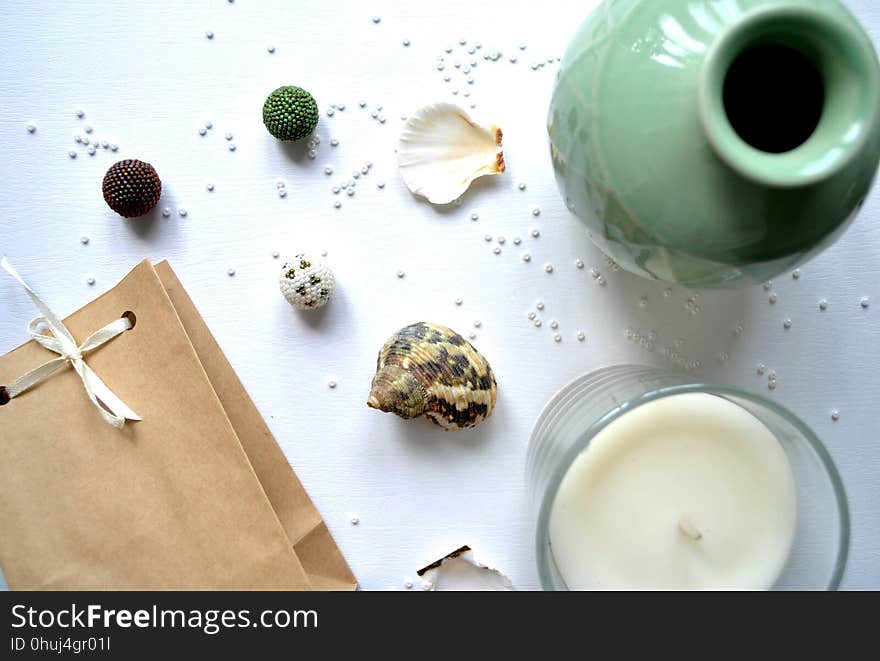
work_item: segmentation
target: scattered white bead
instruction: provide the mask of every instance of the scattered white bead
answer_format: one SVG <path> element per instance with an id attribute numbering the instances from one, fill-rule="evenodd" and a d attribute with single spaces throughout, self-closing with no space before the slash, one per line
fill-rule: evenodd
<path id="1" fill-rule="evenodd" d="M 409 580 L 405 580 L 403 585 L 407 590 L 412 589 L 413 585 L 413 582 Z"/>
<path id="2" fill-rule="evenodd" d="M 549 274 L 553 272 L 553 268 L 552 264 L 548 263 L 544 265 L 544 268 L 545 272 Z"/>
<path id="3" fill-rule="evenodd" d="M 536 217 L 540 215 L 540 210 L 538 207 L 534 207 L 531 212 L 533 216 L 537 216 Z"/>
<path id="4" fill-rule="evenodd" d="M 557 329 L 559 325 L 557 321 L 555 320 L 553 320 L 552 322 L 551 320 L 550 327 L 553 329 Z"/>
<path id="5" fill-rule="evenodd" d="M 385 187 L 385 183 L 384 181 L 380 181 L 378 182 L 377 183 L 377 188 L 382 189 Z"/>
<path id="6" fill-rule="evenodd" d="M 328 383 L 328 387 L 331 389 L 335 389 L 337 386 L 337 382 L 333 380 L 329 380 Z"/>
<path id="7" fill-rule="evenodd" d="M 531 257 L 529 253 L 524 253 L 522 256 L 522 260 L 525 262 L 529 262 L 531 261 Z"/>
<path id="8" fill-rule="evenodd" d="M 206 185 L 206 190 L 209 192 L 213 192 L 215 187 L 213 183 L 209 183 L 207 184 Z"/>
<path id="9" fill-rule="evenodd" d="M 86 279 L 87 284 L 91 286 L 95 284 L 95 278 L 90 276 Z"/>
<path id="10" fill-rule="evenodd" d="M 530 232 L 530 233 L 533 238 L 538 238 L 540 235 L 540 231 L 537 229 L 532 229 Z"/>
<path id="11" fill-rule="evenodd" d="M 540 310 L 544 310 L 545 306 L 543 302 L 541 301 L 537 301 L 536 304 L 536 309 Z"/>
<path id="12" fill-rule="evenodd" d="M 338 209 L 342 206 L 340 200 L 339 202 L 338 200 L 334 202 L 334 208 L 336 208 Z"/>
<path id="13" fill-rule="evenodd" d="M 405 47 L 409 47 L 411 43 L 409 39 L 403 39 L 402 44 Z"/>
<path id="14" fill-rule="evenodd" d="M 559 333 L 553 335 L 554 342 L 559 343 L 562 341 L 562 337 Z"/>
<path id="15" fill-rule="evenodd" d="M 84 245 L 88 245 L 90 241 L 89 237 L 86 236 L 82 236 L 80 239 L 81 244 Z"/>
<path id="16" fill-rule="evenodd" d="M 87 150 L 87 151 L 90 156 L 94 156 L 96 152 L 96 148 L 93 146 L 89 146 Z"/>
<path id="17" fill-rule="evenodd" d="M 339 142 L 338 139 L 334 138 L 331 138 L 330 140 L 330 144 L 333 148 L 334 147 L 338 146 Z"/>
<path id="18" fill-rule="evenodd" d="M 499 255 L 502 253 L 502 249 L 499 247 L 497 246 L 493 248 L 493 252 L 495 255 Z"/>
<path id="19" fill-rule="evenodd" d="M 281 254 L 277 251 L 273 251 L 272 254 L 273 259 L 278 259 L 280 255 Z"/>
<path id="20" fill-rule="evenodd" d="M 171 209 L 167 207 L 164 207 L 162 211 L 162 216 L 166 218 L 170 217 L 171 213 Z"/>
<path id="21" fill-rule="evenodd" d="M 181 208 L 178 210 L 179 216 L 184 217 L 186 217 L 188 214 L 187 210 L 185 208 Z"/>
<path id="22" fill-rule="evenodd" d="M 210 130 L 211 129 L 213 128 L 213 123 L 209 120 L 205 122 L 205 128 Z"/>
<path id="23" fill-rule="evenodd" d="M 209 30 L 205 32 L 205 34 L 206 38 L 210 40 L 214 38 L 214 32 Z"/>
<path id="24" fill-rule="evenodd" d="M 534 322 L 534 326 L 537 327 L 541 327 L 542 323 L 541 319 L 535 319 Z"/>
<path id="25" fill-rule="evenodd" d="M 799 269 L 795 269 L 792 273 L 792 278 L 796 280 L 800 278 L 800 271 Z"/>
<path id="26" fill-rule="evenodd" d="M 111 142 L 110 149 L 112 152 L 116 152 L 118 149 L 118 145 L 112 143 Z"/>
<path id="27" fill-rule="evenodd" d="M 92 127 L 87 125 L 84 128 L 85 133 L 90 134 L 94 131 L 93 130 Z"/>
<path id="28" fill-rule="evenodd" d="M 354 196 L 355 192 L 355 189 L 353 188 L 348 188 L 346 191 L 347 195 L 350 197 Z"/>
<path id="29" fill-rule="evenodd" d="M 333 169 L 331 165 L 327 165 L 324 167 L 324 171 L 325 175 L 330 175 L 333 173 Z"/>
<path id="30" fill-rule="evenodd" d="M 582 342 L 585 341 L 585 334 L 583 331 L 579 331 L 576 336 L 578 341 Z"/>
<path id="31" fill-rule="evenodd" d="M 379 16 L 373 16 L 372 18 L 372 22 L 375 24 L 379 24 L 381 21 L 381 17 Z"/>
<path id="32" fill-rule="evenodd" d="M 477 221 L 479 218 L 479 217 L 478 213 L 474 212 L 473 211 L 470 215 L 470 219 L 473 221 Z"/>
<path id="33" fill-rule="evenodd" d="M 481 326 L 481 322 L 480 320 L 476 320 L 473 322 L 473 326 L 476 328 L 480 328 Z"/>
<path id="34" fill-rule="evenodd" d="M 860 305 L 863 309 L 867 309 L 870 305 L 870 301 L 868 297 L 863 297 L 860 301 Z"/>
<path id="35" fill-rule="evenodd" d="M 26 127 L 27 132 L 32 134 L 36 132 L 36 126 L 33 124 L 28 124 Z"/>
<path id="36" fill-rule="evenodd" d="M 514 245 L 520 245 L 521 243 L 521 238 L 517 236 L 518 237 L 514 237 L 513 240 Z"/>
<path id="37" fill-rule="evenodd" d="M 72 150 L 68 152 L 68 154 L 69 158 L 74 159 L 77 157 L 77 153 L 74 151 Z"/>
<path id="38" fill-rule="evenodd" d="M 351 518 L 350 521 L 352 525 L 358 525 L 359 523 L 359 518 L 356 516 L 355 516 Z"/>
<path id="39" fill-rule="evenodd" d="M 823 311 L 827 310 L 828 306 L 828 304 L 827 300 L 823 299 L 819 301 L 818 306 L 821 311 Z"/>
<path id="40" fill-rule="evenodd" d="M 227 132 L 224 137 L 227 141 L 231 141 L 233 138 L 234 137 L 232 133 Z"/>
<path id="41" fill-rule="evenodd" d="M 771 305 L 776 303 L 777 301 L 777 296 L 775 293 L 771 293 L 769 297 L 768 296 L 768 301 Z"/>
<path id="42" fill-rule="evenodd" d="M 364 108 L 367 106 L 367 102 L 364 100 L 362 100 L 358 102 L 359 107 Z"/>
<path id="43" fill-rule="evenodd" d="M 207 132 L 207 131 L 204 127 L 200 127 L 198 130 L 199 135 L 201 136 L 205 136 Z"/>
<path id="44" fill-rule="evenodd" d="M 484 235 L 484 240 L 487 242 L 491 242 L 493 238 L 492 235 L 488 234 Z"/>
<path id="45" fill-rule="evenodd" d="M 497 242 L 501 245 L 504 245 L 506 241 L 505 237 L 504 236 L 500 236 L 497 238 Z"/>
<path id="46" fill-rule="evenodd" d="M 833 422 L 834 421 L 838 421 L 840 417 L 840 413 L 837 409 L 833 409 L 831 412 L 830 416 Z"/>
<path id="47" fill-rule="evenodd" d="M 344 111 L 346 106 L 342 103 L 340 103 L 336 105 L 336 109 L 340 111 Z"/>
<path id="48" fill-rule="evenodd" d="M 231 142 L 228 145 L 228 149 L 233 152 L 236 150 L 236 146 L 235 143 Z"/>
<path id="49" fill-rule="evenodd" d="M 461 306 L 463 303 L 463 299 L 460 298 L 456 298 L 454 302 L 456 306 Z"/>
<path id="50" fill-rule="evenodd" d="M 285 198 L 287 193 L 285 188 L 281 188 L 279 189 L 278 190 L 278 196 L 281 198 Z"/>
<path id="51" fill-rule="evenodd" d="M 308 158 L 314 160 L 316 157 L 317 153 L 315 149 L 309 149 L 307 153 Z"/>
<path id="52" fill-rule="evenodd" d="M 235 275 L 236 271 L 235 269 L 230 267 L 230 268 L 227 269 L 227 275 L 231 277 Z"/>
<path id="53" fill-rule="evenodd" d="M 77 109 L 75 115 L 76 113 L 76 117 L 80 119 L 84 118 L 85 114 L 83 110 L 81 109 Z"/>
<path id="54" fill-rule="evenodd" d="M 470 333 L 469 334 L 469 339 L 474 340 L 475 340 L 477 336 L 476 333 L 472 332 Z"/>
<path id="55" fill-rule="evenodd" d="M 402 270 L 398 270 L 396 274 L 399 279 L 401 279 L 405 277 L 405 272 Z"/>
<path id="56" fill-rule="evenodd" d="M 275 48 L 274 45 L 270 45 L 268 46 L 267 47 L 267 52 L 271 54 L 275 52 Z"/>
<path id="57" fill-rule="evenodd" d="M 783 320 L 783 325 L 785 329 L 789 329 L 791 327 L 792 323 L 791 318 L 787 318 Z"/>
<path id="58" fill-rule="evenodd" d="M 583 260 L 579 259 L 575 259 L 575 264 L 576 268 L 580 269 L 584 269 L 584 264 Z"/>

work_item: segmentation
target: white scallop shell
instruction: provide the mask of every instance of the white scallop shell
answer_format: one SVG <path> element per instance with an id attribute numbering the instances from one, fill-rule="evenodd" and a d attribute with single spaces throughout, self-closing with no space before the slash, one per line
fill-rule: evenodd
<path id="1" fill-rule="evenodd" d="M 435 204 L 445 204 L 453 201 L 463 193 L 474 179 L 484 175 L 499 174 L 505 170 L 502 146 L 502 130 L 496 126 L 484 127 L 473 122 L 465 111 L 451 103 L 433 103 L 409 116 L 401 132 L 398 148 L 398 163 L 401 174 L 409 190 Z"/>
<path id="2" fill-rule="evenodd" d="M 279 279 L 279 285 L 282 293 L 287 301 L 296 308 L 300 310 L 307 310 L 316 309 L 326 304 L 332 295 L 335 283 L 334 273 L 323 263 L 310 257 L 304 253 L 299 253 L 292 259 L 284 263 Z"/>

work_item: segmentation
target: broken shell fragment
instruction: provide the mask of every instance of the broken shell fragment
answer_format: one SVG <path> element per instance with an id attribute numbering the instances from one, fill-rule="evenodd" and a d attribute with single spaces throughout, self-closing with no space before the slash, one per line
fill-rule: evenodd
<path id="1" fill-rule="evenodd" d="M 497 387 L 493 372 L 488 362 L 467 340 L 447 327 L 425 322 L 420 322 L 401 329 L 390 338 L 381 349 L 367 404 L 371 407 L 408 419 L 425 416 L 446 430 L 452 430 L 473 427 L 490 416 L 496 403 Z"/>
<path id="2" fill-rule="evenodd" d="M 512 591 L 513 587 L 510 579 L 498 570 L 483 564 L 477 561 L 470 547 L 465 545 L 442 558 L 421 569 L 416 573 L 423 579 L 429 591 Z"/>
<path id="3" fill-rule="evenodd" d="M 502 148 L 502 130 L 496 126 L 483 127 L 473 122 L 464 110 L 450 103 L 433 103 L 409 116 L 401 132 L 398 148 L 398 163 L 401 174 L 409 190 L 435 204 L 447 204 L 459 197 L 469 186 L 473 180 L 484 175 L 492 175 L 504 172 L 505 166 Z"/>

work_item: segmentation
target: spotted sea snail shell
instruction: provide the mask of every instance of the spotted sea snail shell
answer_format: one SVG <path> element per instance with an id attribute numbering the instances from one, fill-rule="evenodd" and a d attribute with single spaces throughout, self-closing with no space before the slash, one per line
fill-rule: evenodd
<path id="1" fill-rule="evenodd" d="M 378 355 L 377 369 L 367 403 L 370 407 L 395 414 L 406 419 L 425 416 L 446 430 L 452 430 L 473 427 L 490 416 L 496 403 L 497 387 L 493 371 L 484 357 L 465 338 L 446 327 L 428 322 L 420 322 L 398 330 L 385 344 Z"/>

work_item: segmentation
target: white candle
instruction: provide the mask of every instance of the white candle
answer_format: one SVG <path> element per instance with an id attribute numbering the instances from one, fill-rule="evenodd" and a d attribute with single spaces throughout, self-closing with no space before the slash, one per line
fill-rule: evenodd
<path id="1" fill-rule="evenodd" d="M 741 407 L 721 397 L 703 393 L 687 393 L 660 398 L 629 411 L 605 427 L 575 459 L 563 478 L 552 508 L 549 525 L 550 546 L 556 564 L 569 589 L 770 589 L 783 569 L 791 549 L 796 527 L 796 497 L 794 480 L 787 456 L 772 432 L 763 423 Z"/>

